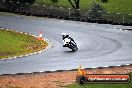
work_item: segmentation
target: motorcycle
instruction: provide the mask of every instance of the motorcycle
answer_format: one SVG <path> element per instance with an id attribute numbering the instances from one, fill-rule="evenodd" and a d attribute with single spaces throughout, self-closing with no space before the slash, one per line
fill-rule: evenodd
<path id="1" fill-rule="evenodd" d="M 64 45 L 63 43 L 63 47 L 67 47 L 71 49 L 73 49 L 71 50 L 75 52 L 77 50 L 78 50 L 77 44 L 74 42 L 70 40 L 72 39 L 68 38 L 65 38 L 63 41 Z"/>

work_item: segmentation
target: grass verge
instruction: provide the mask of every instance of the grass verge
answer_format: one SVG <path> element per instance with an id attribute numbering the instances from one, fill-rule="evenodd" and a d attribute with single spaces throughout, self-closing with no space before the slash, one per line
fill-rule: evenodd
<path id="1" fill-rule="evenodd" d="M 80 85 L 76 83 L 70 84 L 65 86 L 65 88 L 132 88 L 132 81 L 129 83 L 122 83 L 118 84 L 120 83 L 116 84 L 118 83 L 113 84 L 111 83 L 112 84 L 108 83 L 104 83 L 103 85 L 103 83 L 99 83 L 95 84 L 94 82 L 92 85 L 92 83 Z M 129 73 L 131 78 L 132 80 L 132 73 Z"/>
<path id="2" fill-rule="evenodd" d="M 43 41 L 36 40 L 38 39 L 33 37 L 33 36 L 22 34 L 18 32 L 12 31 L 8 31 L 3 29 L 1 30 L 0 28 L 0 59 L 5 58 L 16 56 L 20 56 L 21 55 L 30 53 L 38 51 L 46 48 L 47 44 L 48 46 L 47 42 Z"/>

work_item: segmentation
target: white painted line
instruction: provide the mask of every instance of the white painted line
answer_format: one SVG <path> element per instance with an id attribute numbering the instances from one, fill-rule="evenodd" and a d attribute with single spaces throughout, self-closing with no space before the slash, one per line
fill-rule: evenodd
<path id="1" fill-rule="evenodd" d="M 0 60 L 5 60 L 7 58 L 4 58 Z"/>
<path id="2" fill-rule="evenodd" d="M 50 70 L 54 72 L 55 71 L 57 70 Z"/>
<path id="3" fill-rule="evenodd" d="M 48 41 L 48 39 L 45 40 Z"/>
<path id="4" fill-rule="evenodd" d="M 98 68 L 96 67 L 91 67 L 94 68 Z"/>
<path id="5" fill-rule="evenodd" d="M 65 20 L 61 20 L 62 24 L 64 21 Z"/>
<path id="6" fill-rule="evenodd" d="M 21 55 L 21 57 L 24 57 L 26 55 Z"/>
<path id="7" fill-rule="evenodd" d="M 37 51 L 40 53 L 42 53 L 42 51 Z"/>
<path id="8" fill-rule="evenodd" d="M 3 29 L 5 28 L 0 28 Z"/>
<path id="9" fill-rule="evenodd" d="M 121 28 L 120 30 L 122 30 Z"/>
<path id="10" fill-rule="evenodd" d="M 71 69 L 65 69 L 68 70 L 73 70 Z"/>
<path id="11" fill-rule="evenodd" d="M 34 73 L 32 72 L 27 72 L 30 73 Z"/>
<path id="12" fill-rule="evenodd" d="M 31 53 L 27 55 L 31 56 L 33 54 Z"/>
<path id="13" fill-rule="evenodd" d="M 21 57 L 23 56 L 19 56 L 17 57 Z"/>
<path id="14" fill-rule="evenodd" d="M 17 58 L 17 56 L 12 57 L 15 58 Z"/>
<path id="15" fill-rule="evenodd" d="M 33 36 L 37 38 L 39 36 L 34 35 Z"/>
<path id="16" fill-rule="evenodd" d="M 127 64 L 125 65 L 129 65 L 131 64 Z"/>
<path id="17" fill-rule="evenodd" d="M 24 32 L 19 32 L 22 34 Z"/>
<path id="18" fill-rule="evenodd" d="M 34 54 L 39 54 L 36 52 L 34 52 Z"/>
<path id="19" fill-rule="evenodd" d="M 106 67 L 110 67 L 108 66 L 103 66 Z"/>
<path id="20" fill-rule="evenodd" d="M 29 56 L 27 53 L 25 56 Z"/>
<path id="21" fill-rule="evenodd" d="M 31 34 L 27 34 L 31 36 L 33 35 Z"/>
<path id="22" fill-rule="evenodd" d="M 12 57 L 8 58 L 10 59 L 14 58 Z"/>
<path id="23" fill-rule="evenodd" d="M 120 66 L 122 65 L 118 65 L 116 66 Z"/>
<path id="24" fill-rule="evenodd" d="M 38 71 L 41 72 L 45 72 L 43 71 Z"/>

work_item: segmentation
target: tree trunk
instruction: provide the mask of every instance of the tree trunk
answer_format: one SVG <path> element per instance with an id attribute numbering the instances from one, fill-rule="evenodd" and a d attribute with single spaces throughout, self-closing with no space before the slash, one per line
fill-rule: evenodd
<path id="1" fill-rule="evenodd" d="M 80 0 L 75 0 L 76 6 L 76 20 L 80 20 L 80 5 L 79 7 L 80 3 Z"/>
<path id="2" fill-rule="evenodd" d="M 77 9 L 76 8 L 72 2 L 70 1 L 72 0 L 68 0 L 71 5 L 73 8 L 73 9 Z"/>
<path id="3" fill-rule="evenodd" d="M 77 0 L 76 3 L 76 9 L 80 9 L 80 5 L 79 7 L 80 3 L 80 0 Z"/>
<path id="4" fill-rule="evenodd" d="M 76 19 L 76 20 L 80 20 L 80 5 L 79 7 L 80 3 L 80 0 L 74 0 L 75 5 L 74 3 L 73 5 L 73 2 L 70 0 L 68 0 L 71 5 L 75 11 Z"/>

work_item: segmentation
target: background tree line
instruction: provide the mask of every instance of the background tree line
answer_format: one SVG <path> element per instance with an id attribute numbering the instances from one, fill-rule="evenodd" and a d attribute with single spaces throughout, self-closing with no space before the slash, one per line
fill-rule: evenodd
<path id="1" fill-rule="evenodd" d="M 11 1 L 15 3 L 17 2 L 24 3 L 32 3 L 36 0 L 5 0 L 6 4 L 7 3 Z"/>

